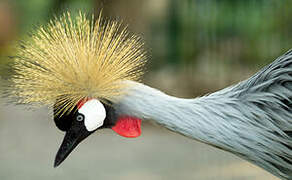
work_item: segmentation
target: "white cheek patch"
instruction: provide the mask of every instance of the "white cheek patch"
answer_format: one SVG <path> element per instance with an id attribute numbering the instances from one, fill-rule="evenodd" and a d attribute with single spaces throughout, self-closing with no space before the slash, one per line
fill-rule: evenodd
<path id="1" fill-rule="evenodd" d="M 106 111 L 102 103 L 96 99 L 92 99 L 88 101 L 78 110 L 78 112 L 83 114 L 85 118 L 84 121 L 85 126 L 88 131 L 92 131 L 97 129 L 97 128 L 102 126 L 104 122 L 104 120 L 106 116 Z"/>

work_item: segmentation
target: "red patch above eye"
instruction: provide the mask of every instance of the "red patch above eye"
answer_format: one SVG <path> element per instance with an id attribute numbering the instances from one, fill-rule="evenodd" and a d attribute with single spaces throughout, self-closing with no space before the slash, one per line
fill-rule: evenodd
<path id="1" fill-rule="evenodd" d="M 93 98 L 84 98 L 80 100 L 77 104 L 77 108 L 79 109 L 88 101 L 92 99 Z"/>
<path id="2" fill-rule="evenodd" d="M 141 135 L 141 119 L 135 118 L 136 117 L 126 116 L 123 116 L 119 117 L 115 126 L 111 128 L 115 131 L 115 132 L 124 137 L 132 138 L 137 137 Z"/>

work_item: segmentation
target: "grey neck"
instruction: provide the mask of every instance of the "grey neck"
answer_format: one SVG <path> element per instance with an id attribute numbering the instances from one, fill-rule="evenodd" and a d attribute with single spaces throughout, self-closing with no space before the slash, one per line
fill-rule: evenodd
<path id="1" fill-rule="evenodd" d="M 116 108 L 119 114 L 125 114 L 137 117 L 143 119 L 150 119 L 173 131 L 195 139 L 205 143 L 233 153 L 249 161 L 254 163 L 281 178 L 291 173 L 292 165 L 283 157 L 287 156 L 288 160 L 292 156 L 292 152 L 286 144 L 290 142 L 289 138 L 285 134 L 285 127 L 289 127 L 290 116 L 283 115 L 281 123 L 272 120 L 279 117 L 273 117 L 267 111 L 273 110 L 252 102 L 257 101 L 257 96 L 249 95 L 243 95 L 241 90 L 236 86 L 227 88 L 209 95 L 193 99 L 183 99 L 170 96 L 158 90 L 140 83 L 129 81 L 130 87 L 128 92 L 116 106 Z M 282 156 L 284 152 L 289 152 L 284 156 Z"/>
<path id="2" fill-rule="evenodd" d="M 166 94 L 158 90 L 140 83 L 129 81 L 131 85 L 127 95 L 121 101 L 117 108 L 120 114 L 125 114 L 137 117 L 146 120 L 153 120 L 157 123 L 160 124 L 169 129 L 184 135 L 215 146 L 222 147 L 227 145 L 225 142 L 230 135 L 231 131 L 225 134 L 225 130 L 230 128 L 226 126 L 232 126 L 232 115 L 227 109 L 228 104 L 234 104 L 235 99 L 218 96 L 203 97 L 192 99 L 177 98 Z M 232 112 L 236 114 L 240 112 Z M 236 135 L 235 131 L 233 135 Z"/>

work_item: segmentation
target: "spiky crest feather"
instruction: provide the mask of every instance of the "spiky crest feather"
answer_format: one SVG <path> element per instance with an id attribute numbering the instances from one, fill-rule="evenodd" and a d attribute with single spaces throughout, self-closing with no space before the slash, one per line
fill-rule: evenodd
<path id="1" fill-rule="evenodd" d="M 138 80 L 143 73 L 142 69 L 146 61 L 145 51 L 143 49 L 143 44 L 139 37 L 129 34 L 126 28 L 121 28 L 121 24 L 116 21 L 106 21 L 101 18 L 101 12 L 96 22 L 93 15 L 91 18 L 86 18 L 86 15 L 80 12 L 76 18 L 72 18 L 70 13 L 65 13 L 59 18 L 50 21 L 47 26 L 40 27 L 31 37 L 30 41 L 21 42 L 13 67 L 15 74 L 11 77 L 12 87 L 10 91 L 10 95 L 17 98 L 17 103 L 37 105 L 47 105 L 51 106 L 58 101 L 55 105 L 60 112 L 68 112 L 72 111 L 77 102 L 84 98 L 95 98 L 102 100 L 118 101 L 119 97 L 123 94 L 126 84 L 120 82 L 124 80 Z"/>

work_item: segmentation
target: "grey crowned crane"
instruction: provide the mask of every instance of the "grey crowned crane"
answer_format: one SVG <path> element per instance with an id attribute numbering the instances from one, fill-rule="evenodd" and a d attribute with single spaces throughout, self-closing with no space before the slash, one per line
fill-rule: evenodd
<path id="1" fill-rule="evenodd" d="M 54 109 L 54 120 L 57 127 L 66 133 L 55 159 L 55 167 L 59 165 L 81 141 L 96 131 L 103 128 L 111 128 L 121 136 L 130 137 L 138 137 L 141 133 L 141 120 L 152 120 L 164 127 L 175 132 L 232 153 L 260 167 L 282 179 L 292 179 L 292 50 L 286 53 L 248 79 L 239 83 L 208 95 L 192 99 L 184 99 L 170 96 L 158 90 L 137 82 L 142 74 L 146 58 L 142 43 L 138 36 L 130 35 L 117 21 L 105 21 L 99 16 L 96 21 L 81 13 L 76 18 L 72 18 L 68 12 L 64 15 L 51 21 L 47 26 L 40 27 L 29 39 L 20 44 L 18 54 L 14 57 L 13 70 L 14 74 L 9 81 L 8 93 L 15 103 L 28 104 L 33 106 L 46 105 Z"/>

